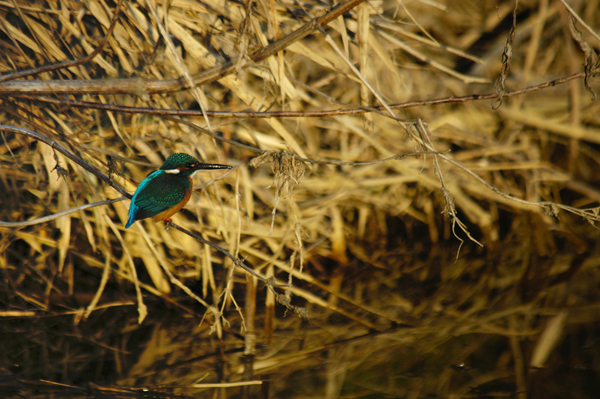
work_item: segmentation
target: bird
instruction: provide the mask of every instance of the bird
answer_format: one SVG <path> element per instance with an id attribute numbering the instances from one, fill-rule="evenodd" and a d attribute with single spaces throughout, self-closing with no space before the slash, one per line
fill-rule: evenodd
<path id="1" fill-rule="evenodd" d="M 171 221 L 170 217 L 182 209 L 189 200 L 191 196 L 193 183 L 191 178 L 200 170 L 231 169 L 229 165 L 202 163 L 192 156 L 184 153 L 176 153 L 169 156 L 162 166 L 157 170 L 151 173 L 140 183 L 131 199 L 128 215 L 128 220 L 124 228 L 128 229 L 135 221 L 152 217 L 154 221 L 162 221 L 166 224 Z"/>

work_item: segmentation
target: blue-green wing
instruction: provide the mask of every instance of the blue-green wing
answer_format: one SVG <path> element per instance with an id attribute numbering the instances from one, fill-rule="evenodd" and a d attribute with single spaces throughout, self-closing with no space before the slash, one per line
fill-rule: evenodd
<path id="1" fill-rule="evenodd" d="M 162 212 L 179 204 L 185 198 L 187 191 L 191 189 L 191 185 L 188 178 L 166 174 L 161 171 L 156 171 L 149 175 L 139 186 L 132 198 L 129 213 L 129 219 L 126 226 L 127 229 L 134 221 L 154 216 Z"/>

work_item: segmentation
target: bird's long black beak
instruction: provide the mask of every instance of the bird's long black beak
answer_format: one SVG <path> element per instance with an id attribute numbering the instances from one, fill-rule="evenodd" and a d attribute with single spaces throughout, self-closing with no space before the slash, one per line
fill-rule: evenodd
<path id="1" fill-rule="evenodd" d="M 199 163 L 190 168 L 192 170 L 207 170 L 226 169 L 230 169 L 233 167 L 229 165 L 218 164 L 206 163 Z"/>

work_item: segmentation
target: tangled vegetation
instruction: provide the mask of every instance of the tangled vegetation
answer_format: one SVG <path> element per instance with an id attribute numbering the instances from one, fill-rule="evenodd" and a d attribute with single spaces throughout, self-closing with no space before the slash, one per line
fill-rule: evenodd
<path id="1" fill-rule="evenodd" d="M 341 2 L 148 0 L 127 1 L 19 0 L 0 3 L 0 193 L 0 318 L 0 391 L 10 397 L 302 397 L 587 397 L 599 391 L 600 255 L 598 250 L 600 109 L 596 97 L 599 90 L 600 8 L 599 0 L 457 1 L 444 0 L 348 1 Z M 178 151 L 208 162 L 232 165 L 232 170 L 197 174 L 192 199 L 168 226 L 145 219 L 125 230 L 129 201 L 139 181 Z"/>

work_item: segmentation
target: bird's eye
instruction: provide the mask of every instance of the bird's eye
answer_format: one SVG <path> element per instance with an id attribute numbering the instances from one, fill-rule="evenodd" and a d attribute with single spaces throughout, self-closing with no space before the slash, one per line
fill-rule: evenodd
<path id="1" fill-rule="evenodd" d="M 194 163 L 190 162 L 186 164 L 187 168 L 192 168 L 194 165 Z"/>

